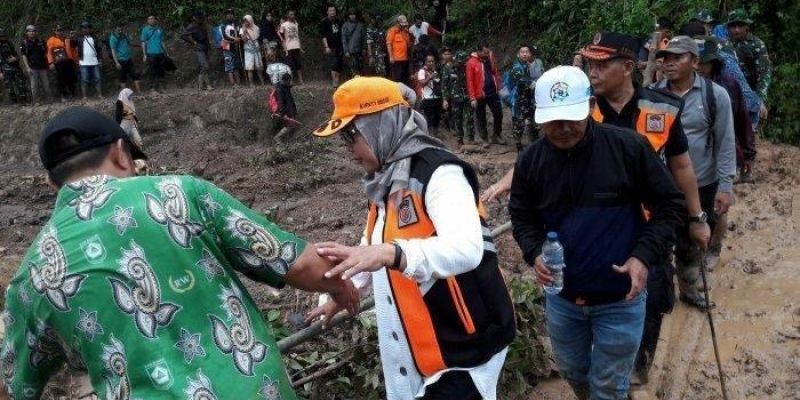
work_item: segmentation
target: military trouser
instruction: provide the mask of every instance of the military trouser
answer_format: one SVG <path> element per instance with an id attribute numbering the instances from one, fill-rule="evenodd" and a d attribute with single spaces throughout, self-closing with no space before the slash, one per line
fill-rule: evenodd
<path id="1" fill-rule="evenodd" d="M 704 303 L 704 296 L 702 295 L 703 285 L 700 268 L 702 253 L 699 247 L 694 243 L 689 234 L 689 226 L 688 225 L 678 229 L 675 252 L 675 261 L 678 280 L 681 297 L 695 303 Z M 718 184 L 717 182 L 699 188 L 699 193 L 702 210 L 706 212 L 708 216 L 708 223 L 713 233 L 717 220 L 714 210 L 714 203 L 717 191 Z M 710 276 L 707 275 L 709 287 L 711 287 Z"/>
<path id="2" fill-rule="evenodd" d="M 530 143 L 534 142 L 538 136 L 536 126 L 534 120 L 534 112 L 535 108 L 531 105 L 521 104 L 516 107 L 514 115 L 512 117 L 512 126 L 513 124 L 512 132 L 517 144 L 521 144 L 523 135 L 527 135 Z"/>
<path id="3" fill-rule="evenodd" d="M 463 139 L 465 136 L 470 139 L 474 138 L 474 133 L 475 129 L 474 124 L 474 110 L 466 100 L 453 100 L 449 103 L 450 117 L 452 118 L 453 130 L 457 138 Z"/>

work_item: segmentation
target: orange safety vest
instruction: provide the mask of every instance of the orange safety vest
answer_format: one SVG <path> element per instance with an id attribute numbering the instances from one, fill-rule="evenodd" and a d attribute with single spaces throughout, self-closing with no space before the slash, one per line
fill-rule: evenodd
<path id="1" fill-rule="evenodd" d="M 510 344 L 516 333 L 513 306 L 498 265 L 496 251 L 490 232 L 483 216 L 485 212 L 480 212 L 484 235 L 484 255 L 478 267 L 471 271 L 439 280 L 424 294 L 420 291 L 419 284 L 396 270 L 386 268 L 396 308 L 401 319 L 415 364 L 421 375 L 427 377 L 445 369 L 456 367 L 468 368 L 484 364 L 495 354 Z M 477 177 L 470 166 L 453 155 L 439 150 L 426 150 L 414 156 L 409 187 L 393 193 L 387 197 L 383 237 L 384 244 L 396 239 L 422 239 L 436 236 L 435 226 L 425 210 L 424 193 L 430 177 L 438 166 L 445 164 L 461 165 L 476 194 L 476 206 L 482 209 L 477 196 Z M 370 203 L 365 237 L 370 244 L 379 211 L 376 204 Z"/>
<path id="2" fill-rule="evenodd" d="M 678 98 L 670 98 L 663 92 L 641 88 L 637 106 L 637 113 L 635 126 L 630 128 L 645 137 L 657 155 L 662 156 L 674 123 L 680 123 L 680 116 L 681 104 Z M 596 102 L 591 114 L 595 122 L 602 123 L 605 118 Z M 651 212 L 642 205 L 644 219 L 649 220 L 651 216 Z"/>
<path id="3" fill-rule="evenodd" d="M 629 128 L 633 129 L 646 138 L 653 149 L 659 155 L 663 154 L 664 148 L 674 124 L 680 122 L 679 118 L 680 106 L 679 101 L 675 103 L 660 101 L 649 90 L 641 89 L 641 96 L 638 100 L 635 126 Z M 598 105 L 596 103 L 592 111 L 592 118 L 599 123 L 603 123 L 604 117 Z M 660 95 L 664 94 L 656 92 Z"/>

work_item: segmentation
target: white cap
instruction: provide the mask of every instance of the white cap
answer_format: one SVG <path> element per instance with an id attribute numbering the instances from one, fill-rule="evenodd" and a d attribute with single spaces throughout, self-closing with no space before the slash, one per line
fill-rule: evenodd
<path id="1" fill-rule="evenodd" d="M 536 106 L 535 113 L 535 123 L 541 124 L 557 120 L 582 121 L 589 116 L 590 91 L 590 83 L 585 73 L 579 68 L 572 66 L 558 66 L 545 72 L 536 82 L 535 97 Z"/>

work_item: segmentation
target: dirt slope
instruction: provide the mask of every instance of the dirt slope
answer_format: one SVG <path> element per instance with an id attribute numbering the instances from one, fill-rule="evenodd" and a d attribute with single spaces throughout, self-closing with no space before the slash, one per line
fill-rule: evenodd
<path id="1" fill-rule="evenodd" d="M 313 139 L 306 133 L 330 112 L 330 89 L 322 85 L 310 84 L 296 89 L 299 111 L 306 126 L 289 145 L 269 146 L 269 121 L 264 112 L 265 89 L 219 90 L 211 93 L 180 89 L 161 95 L 147 95 L 137 100 L 145 146 L 156 173 L 192 173 L 218 184 L 258 210 L 271 214 L 286 229 L 297 231 L 314 241 L 333 239 L 354 244 L 361 233 L 365 203 L 358 180 L 360 173 L 337 142 Z M 717 327 L 731 399 L 800 399 L 800 249 L 800 192 L 798 188 L 800 149 L 761 143 L 756 173 L 759 183 L 736 186 L 738 201 L 729 218 L 730 231 L 720 266 L 713 275 Z M 36 140 L 43 123 L 66 106 L 58 104 L 38 107 L 0 108 L 0 294 L 17 268 L 24 251 L 48 217 L 55 197 L 44 184 L 36 151 Z M 662 334 L 663 340 L 650 382 L 636 398 L 691 399 L 720 399 L 705 315 L 680 305 L 668 318 Z M 462 155 L 476 166 L 484 187 L 496 180 L 513 162 L 516 153 L 510 146 L 493 146 L 487 150 Z M 308 299 L 288 290 L 280 293 L 247 283 L 251 292 L 264 308 L 301 311 L 308 308 Z M 498 239 L 503 266 L 513 272 L 525 268 L 510 234 Z M 572 399 L 562 380 L 546 381 L 531 394 L 530 399 Z M 495 226 L 508 220 L 504 205 L 492 204 L 490 225 Z M 86 104 L 111 114 L 113 100 L 107 99 Z"/>

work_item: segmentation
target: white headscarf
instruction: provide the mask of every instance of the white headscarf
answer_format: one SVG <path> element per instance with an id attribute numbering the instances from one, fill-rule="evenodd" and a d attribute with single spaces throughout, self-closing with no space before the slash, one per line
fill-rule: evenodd
<path id="1" fill-rule="evenodd" d="M 131 112 L 135 114 L 135 108 L 134 104 L 130 98 L 133 92 L 130 88 L 125 88 L 120 91 L 118 96 L 118 100 L 122 102 Z"/>
<path id="2" fill-rule="evenodd" d="M 260 35 L 260 28 L 255 24 L 254 19 L 251 15 L 245 15 L 244 18 L 250 24 L 249 28 L 243 26 L 242 31 L 247 34 L 249 40 L 257 40 Z"/>

